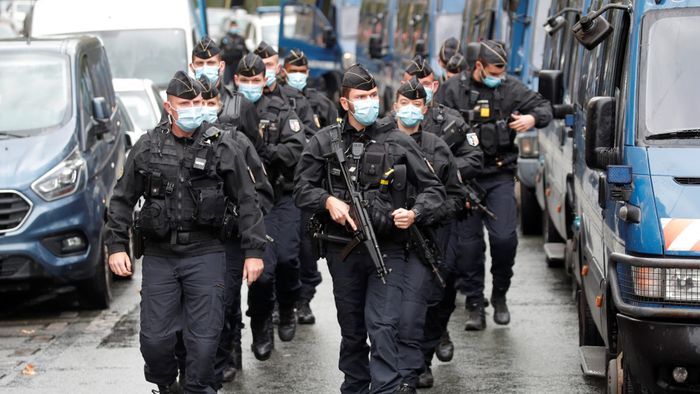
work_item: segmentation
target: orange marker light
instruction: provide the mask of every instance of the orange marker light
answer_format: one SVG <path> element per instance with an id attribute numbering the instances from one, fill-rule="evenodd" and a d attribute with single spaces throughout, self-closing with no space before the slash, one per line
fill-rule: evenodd
<path id="1" fill-rule="evenodd" d="M 588 265 L 584 265 L 581 270 L 581 275 L 583 276 L 587 276 L 589 271 L 589 267 Z"/>
<path id="2" fill-rule="evenodd" d="M 596 306 L 600 308 L 602 305 L 602 296 L 598 295 L 597 297 L 596 295 Z"/>

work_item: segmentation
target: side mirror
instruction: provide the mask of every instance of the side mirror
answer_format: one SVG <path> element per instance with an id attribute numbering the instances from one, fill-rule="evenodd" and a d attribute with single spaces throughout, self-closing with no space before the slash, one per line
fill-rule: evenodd
<path id="1" fill-rule="evenodd" d="M 554 104 L 553 106 L 552 104 L 553 112 L 553 117 L 556 119 L 565 119 L 569 115 L 573 115 L 574 113 L 574 107 L 570 104 Z"/>
<path id="2" fill-rule="evenodd" d="M 110 117 L 110 109 L 106 100 L 104 97 L 95 97 L 92 101 L 92 105 L 93 117 L 95 121 L 100 122 L 105 122 L 109 121 Z"/>
<path id="3" fill-rule="evenodd" d="M 539 73 L 539 82 L 538 89 L 539 93 L 553 105 L 563 104 L 563 72 L 558 70 L 541 70 Z"/>
<path id="4" fill-rule="evenodd" d="M 422 39 L 417 39 L 415 45 L 415 55 L 426 56 L 426 45 L 424 40 Z"/>
<path id="5" fill-rule="evenodd" d="M 379 59 L 383 57 L 383 45 L 381 36 L 378 34 L 372 34 L 369 40 L 369 52 L 370 58 L 375 59 Z"/>
<path id="6" fill-rule="evenodd" d="M 556 32 L 560 30 L 566 26 L 567 22 L 565 16 L 560 15 L 555 18 L 547 21 L 544 26 L 544 30 L 552 37 Z"/>
<path id="7" fill-rule="evenodd" d="M 611 3 L 598 10 L 590 12 L 579 20 L 572 28 L 576 39 L 589 50 L 593 49 L 610 35 L 614 29 L 606 19 L 600 16 L 607 11 L 613 9 L 621 9 L 631 14 L 633 5 L 629 4 L 624 5 L 620 4 Z"/>
<path id="8" fill-rule="evenodd" d="M 323 41 L 326 47 L 327 48 L 331 48 L 335 46 L 337 42 L 337 36 L 335 32 L 332 27 L 328 26 L 327 26 L 323 28 Z"/>
<path id="9" fill-rule="evenodd" d="M 93 127 L 92 129 L 97 137 L 100 138 L 105 134 L 109 132 L 109 125 L 111 118 L 111 110 L 105 98 L 103 97 L 95 97 L 92 101 L 92 107 Z"/>
<path id="10" fill-rule="evenodd" d="M 466 51 L 466 57 L 467 67 L 470 69 L 474 69 L 476 61 L 478 57 L 480 50 L 481 44 L 477 42 L 472 42 L 467 44 Z"/>
<path id="11" fill-rule="evenodd" d="M 610 164 L 614 164 L 614 151 L 612 150 L 614 138 L 615 116 L 616 103 L 614 97 L 594 97 L 589 102 L 587 106 L 587 113 L 585 137 L 585 162 L 588 167 L 600 169 L 604 168 Z"/>

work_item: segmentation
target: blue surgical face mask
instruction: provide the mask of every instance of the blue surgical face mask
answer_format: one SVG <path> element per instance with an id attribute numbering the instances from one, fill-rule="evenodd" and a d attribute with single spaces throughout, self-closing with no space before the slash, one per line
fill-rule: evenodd
<path id="1" fill-rule="evenodd" d="M 276 74 L 275 70 L 271 69 L 266 69 L 265 76 L 267 78 L 266 85 L 267 86 L 269 87 L 276 82 Z"/>
<path id="2" fill-rule="evenodd" d="M 430 103 L 432 100 L 433 96 L 433 92 L 432 88 L 429 88 L 424 86 L 424 90 L 426 91 L 426 105 Z"/>
<path id="3" fill-rule="evenodd" d="M 353 117 L 360 123 L 365 126 L 369 126 L 375 122 L 378 116 L 379 112 L 379 99 L 371 99 L 357 100 L 352 102 L 354 108 L 354 112 L 352 112 Z"/>
<path id="4" fill-rule="evenodd" d="M 395 113 L 400 122 L 407 127 L 411 128 L 415 126 L 422 121 L 424 117 L 421 111 L 421 109 L 414 105 L 410 104 L 402 107 Z"/>
<path id="5" fill-rule="evenodd" d="M 188 133 L 192 133 L 201 125 L 203 120 L 202 111 L 202 106 L 198 107 L 186 107 L 177 109 L 178 118 L 176 122 L 180 129 Z"/>
<path id="6" fill-rule="evenodd" d="M 216 85 L 218 81 L 219 77 L 219 67 L 215 66 L 205 66 L 194 69 L 196 79 L 200 79 L 202 75 L 205 75 L 212 85 Z"/>
<path id="7" fill-rule="evenodd" d="M 483 71 L 481 72 L 482 80 L 483 84 L 488 87 L 494 89 L 501 85 L 501 84 L 505 78 L 506 77 L 501 77 L 501 78 L 488 75 L 486 75 Z"/>
<path id="8" fill-rule="evenodd" d="M 287 74 L 287 79 L 289 86 L 290 86 L 302 92 L 306 86 L 308 77 L 307 74 L 299 72 L 296 72 Z"/>
<path id="9" fill-rule="evenodd" d="M 248 100 L 254 103 L 258 101 L 262 97 L 263 89 L 262 85 L 252 84 L 239 84 L 238 91 L 244 95 Z"/>
<path id="10" fill-rule="evenodd" d="M 206 106 L 202 107 L 202 112 L 203 120 L 209 123 L 213 123 L 217 122 L 218 118 L 218 108 L 216 107 L 215 107 Z"/>
<path id="11" fill-rule="evenodd" d="M 227 31 L 231 34 L 236 35 L 234 34 L 238 34 L 240 33 L 240 29 L 236 27 L 237 28 L 231 28 Z"/>

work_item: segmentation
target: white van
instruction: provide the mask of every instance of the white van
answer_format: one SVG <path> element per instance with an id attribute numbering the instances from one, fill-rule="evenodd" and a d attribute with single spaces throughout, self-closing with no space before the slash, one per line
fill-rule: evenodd
<path id="1" fill-rule="evenodd" d="M 169 81 L 177 70 L 187 71 L 193 46 L 200 39 L 201 31 L 195 0 L 47 0 L 38 0 L 34 6 L 31 28 L 32 37 L 81 33 L 94 34 L 101 38 L 106 49 L 114 78 L 151 79 L 161 91 L 165 89 Z"/>

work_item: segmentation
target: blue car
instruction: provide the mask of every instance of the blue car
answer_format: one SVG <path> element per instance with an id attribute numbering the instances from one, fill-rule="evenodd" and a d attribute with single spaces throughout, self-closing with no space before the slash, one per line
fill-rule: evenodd
<path id="1" fill-rule="evenodd" d="M 105 51 L 99 39 L 89 36 L 66 38 L 0 41 L 0 149 L 2 160 L 0 168 L 0 286 L 10 286 L 48 280 L 54 282 L 76 284 L 81 305 L 88 308 L 107 308 L 111 297 L 110 287 L 112 276 L 107 266 L 104 244 L 104 222 L 106 207 L 125 161 L 125 136 L 119 117 L 110 68 Z"/>
<path id="2" fill-rule="evenodd" d="M 700 160 L 700 118 L 697 111 L 700 100 L 700 74 L 696 68 L 700 58 L 700 0 L 658 0 L 630 2 L 585 1 L 581 17 L 571 29 L 578 42 L 571 95 L 574 109 L 573 145 L 574 149 L 573 166 L 575 201 L 574 239 L 577 256 L 574 272 L 578 286 L 580 351 L 584 373 L 607 377 L 609 393 L 700 392 Z"/>

